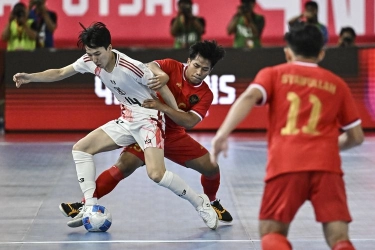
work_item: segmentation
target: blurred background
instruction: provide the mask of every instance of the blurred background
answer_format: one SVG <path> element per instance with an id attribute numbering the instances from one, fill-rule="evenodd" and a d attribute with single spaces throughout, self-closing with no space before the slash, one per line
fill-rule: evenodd
<path id="1" fill-rule="evenodd" d="M 118 104 L 110 92 L 93 75 L 76 75 L 59 83 L 48 84 L 34 83 L 32 87 L 26 85 L 16 90 L 11 78 L 15 73 L 40 71 L 50 68 L 60 68 L 73 62 L 84 53 L 76 48 L 77 35 L 81 29 L 79 22 L 88 27 L 94 21 L 104 22 L 112 33 L 113 47 L 135 59 L 145 62 L 163 58 L 172 58 L 185 62 L 187 58 L 187 48 L 173 48 L 174 38 L 170 33 L 171 20 L 179 14 L 178 0 L 46 0 L 45 4 L 49 11 L 54 12 L 57 18 L 54 33 L 54 46 L 50 48 L 39 48 L 29 51 L 7 51 L 7 42 L 2 40 L 0 44 L 0 117 L 4 132 L 21 131 L 82 131 L 91 130 L 118 116 L 119 112 Z M 285 62 L 283 51 L 283 35 L 288 29 L 288 20 L 304 12 L 305 0 L 257 0 L 253 11 L 264 18 L 265 22 L 261 37 L 262 46 L 258 48 L 233 48 L 233 35 L 228 35 L 227 27 L 242 2 L 238 0 L 194 0 L 192 6 L 192 14 L 205 19 L 205 30 L 201 39 L 216 40 L 227 49 L 227 54 L 224 60 L 218 64 L 206 80 L 215 96 L 207 118 L 193 129 L 198 130 L 215 130 L 221 123 L 230 106 L 252 80 L 261 68 Z M 327 54 L 321 65 L 344 78 L 352 91 L 361 114 L 364 128 L 370 130 L 375 129 L 375 4 L 373 0 L 316 0 L 319 6 L 318 17 L 319 22 L 325 25 L 328 31 Z M 245 130 L 261 130 L 266 128 L 267 107 L 262 107 L 255 110 L 238 128 Z M 28 7 L 31 1 L 0 0 L 0 28 L 5 29 L 15 4 L 22 1 Z M 349 26 L 355 30 L 355 44 L 348 46 L 339 46 L 340 30 Z M 90 116 L 90 121 L 83 118 Z"/>

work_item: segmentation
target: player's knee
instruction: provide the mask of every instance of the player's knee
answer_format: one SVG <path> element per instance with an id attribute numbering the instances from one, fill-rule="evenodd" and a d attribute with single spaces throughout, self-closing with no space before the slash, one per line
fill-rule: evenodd
<path id="1" fill-rule="evenodd" d="M 87 147 L 83 146 L 85 145 L 79 141 L 78 142 L 74 144 L 72 150 L 75 151 L 87 152 Z"/>
<path id="2" fill-rule="evenodd" d="M 148 177 L 155 182 L 158 183 L 161 181 L 164 175 L 164 171 L 158 170 L 150 170 L 152 171 L 147 171 Z"/>
<path id="3" fill-rule="evenodd" d="M 210 166 L 206 169 L 205 168 L 205 173 L 203 173 L 204 176 L 209 178 L 212 177 L 216 177 L 220 172 L 219 166 L 217 164 L 215 165 L 210 164 L 212 165 Z"/>

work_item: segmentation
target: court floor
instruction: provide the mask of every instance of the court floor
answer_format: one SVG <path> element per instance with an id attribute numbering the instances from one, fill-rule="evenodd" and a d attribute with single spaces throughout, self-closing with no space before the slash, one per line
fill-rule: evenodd
<path id="1" fill-rule="evenodd" d="M 65 224 L 69 220 L 62 215 L 57 206 L 62 202 L 74 202 L 82 199 L 71 154 L 72 146 L 83 134 L 6 134 L 0 136 L 0 250 L 53 250 L 58 249 L 87 250 L 115 250 L 119 249 L 188 250 L 194 249 L 215 250 L 260 249 L 257 218 L 263 186 L 263 181 L 266 158 L 266 143 L 264 134 L 255 133 L 238 133 L 231 137 L 228 157 L 219 159 L 221 170 L 221 185 L 218 194 L 223 206 L 230 211 L 235 220 L 230 224 L 220 223 L 216 231 L 207 228 L 190 203 L 176 196 L 172 192 L 153 183 L 148 177 L 144 168 L 138 169 L 133 175 L 121 182 L 113 192 L 99 200 L 100 204 L 104 205 L 112 212 L 113 224 L 107 233 L 88 233 L 83 227 L 72 229 Z M 375 136 L 367 133 L 366 140 L 362 146 L 341 153 L 342 157 L 350 209 L 354 220 L 351 224 L 350 231 L 351 238 L 357 249 L 371 250 L 375 248 Z M 316 223 L 310 203 L 305 203 L 299 211 L 291 227 L 289 238 L 295 250 L 316 250 L 329 249 L 324 241 L 320 224 Z M 166 160 L 167 168 L 181 176 L 193 188 L 201 194 L 200 176 L 197 172 L 182 167 Z M 94 157 L 98 174 L 112 165 L 118 157 L 120 150 L 98 154 Z M 213 134 L 194 132 L 193 137 L 209 148 Z"/>

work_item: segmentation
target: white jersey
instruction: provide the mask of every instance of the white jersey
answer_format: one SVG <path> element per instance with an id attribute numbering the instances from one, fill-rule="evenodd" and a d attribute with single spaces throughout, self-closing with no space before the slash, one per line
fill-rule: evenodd
<path id="1" fill-rule="evenodd" d="M 103 83 L 115 96 L 123 106 L 123 112 L 126 110 L 132 112 L 147 114 L 154 114 L 158 111 L 141 107 L 141 105 L 145 99 L 151 99 L 156 97 L 156 93 L 147 87 L 147 82 L 149 78 L 153 77 L 153 73 L 142 62 L 135 60 L 116 50 L 112 50 L 116 55 L 116 60 L 114 68 L 110 73 L 101 68 L 97 67 L 87 54 L 84 55 L 75 62 L 73 64 L 74 70 L 81 73 L 85 73 L 88 72 L 94 74 L 100 78 Z"/>

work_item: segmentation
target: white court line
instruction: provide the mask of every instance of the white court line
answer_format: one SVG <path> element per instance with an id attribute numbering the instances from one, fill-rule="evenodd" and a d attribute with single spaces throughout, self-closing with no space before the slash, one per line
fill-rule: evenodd
<path id="1" fill-rule="evenodd" d="M 260 242 L 260 240 L 104 240 L 102 241 L 45 241 L 23 242 L 0 242 L 0 245 L 26 244 L 77 244 L 98 243 L 147 243 L 145 244 L 154 243 L 231 243 L 256 242 Z M 300 240 L 294 239 L 288 239 L 292 242 L 306 242 L 323 241 L 323 239 L 319 240 L 305 239 Z M 375 239 L 351 239 L 352 242 L 375 241 Z"/>

